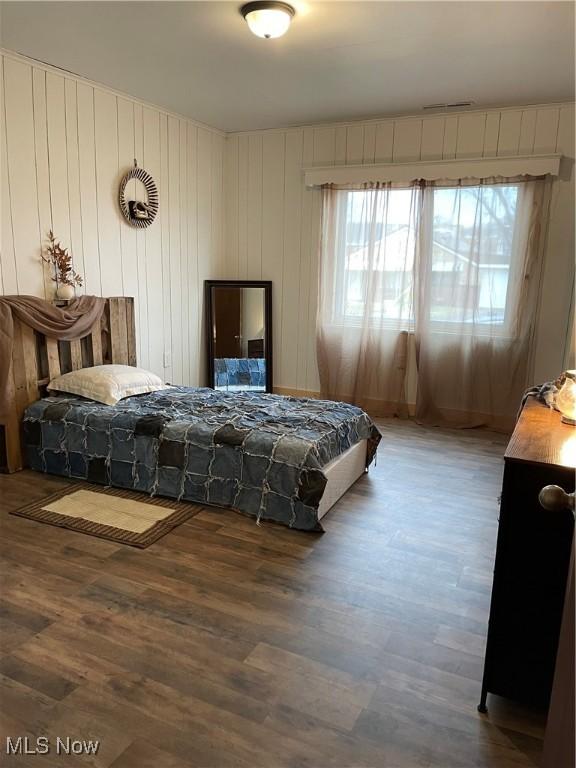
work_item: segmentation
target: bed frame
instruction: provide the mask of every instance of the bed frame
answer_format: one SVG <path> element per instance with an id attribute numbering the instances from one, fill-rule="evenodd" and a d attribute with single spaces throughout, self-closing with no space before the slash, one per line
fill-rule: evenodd
<path id="1" fill-rule="evenodd" d="M 136 346 L 134 312 L 134 299 L 130 297 L 111 297 L 106 299 L 105 309 L 100 322 L 86 336 L 69 341 L 59 341 L 41 334 L 14 318 L 14 341 L 8 387 L 8 396 L 11 403 L 11 418 L 5 422 L 0 422 L 0 434 L 4 435 L 3 443 L 5 456 L 2 456 L 2 465 L 9 473 L 21 470 L 26 464 L 22 449 L 21 436 L 22 417 L 26 408 L 45 394 L 46 386 L 51 379 L 69 371 L 109 363 L 136 365 Z M 57 302 L 61 306 L 65 306 L 65 302 Z"/>

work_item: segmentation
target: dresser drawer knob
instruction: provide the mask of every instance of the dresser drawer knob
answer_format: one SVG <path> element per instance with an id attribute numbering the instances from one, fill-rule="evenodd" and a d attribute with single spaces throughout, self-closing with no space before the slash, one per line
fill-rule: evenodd
<path id="1" fill-rule="evenodd" d="M 550 511 L 560 511 L 566 509 L 571 509 L 574 513 L 575 507 L 575 493 L 568 493 L 558 485 L 547 485 L 540 490 L 539 497 L 539 501 L 542 507 Z"/>

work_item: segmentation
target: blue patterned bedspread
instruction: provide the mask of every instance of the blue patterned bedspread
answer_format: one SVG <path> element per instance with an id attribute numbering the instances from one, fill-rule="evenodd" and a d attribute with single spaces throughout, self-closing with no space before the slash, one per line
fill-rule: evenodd
<path id="1" fill-rule="evenodd" d="M 230 507 L 263 520 L 273 520 L 301 530 L 322 530 L 318 520 L 318 506 L 327 482 L 321 468 L 360 440 L 368 439 L 367 466 L 371 463 L 382 435 L 362 409 L 348 404 L 259 393 L 228 393 L 202 388 L 175 387 L 169 390 L 127 398 L 112 407 L 71 395 L 47 397 L 29 406 L 24 417 L 24 440 L 30 467 L 39 471 L 206 504 Z"/>

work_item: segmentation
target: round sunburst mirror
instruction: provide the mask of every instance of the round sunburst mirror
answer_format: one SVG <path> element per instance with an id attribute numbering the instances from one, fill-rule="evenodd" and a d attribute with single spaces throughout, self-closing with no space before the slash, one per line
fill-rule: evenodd
<path id="1" fill-rule="evenodd" d="M 159 205 L 158 200 L 158 190 L 153 178 L 148 172 L 138 166 L 134 160 L 134 167 L 129 172 L 125 174 L 120 183 L 119 192 L 119 203 L 123 216 L 130 225 L 135 227 L 142 228 L 150 226 L 154 220 L 157 214 Z M 128 183 L 132 180 L 136 180 L 142 184 L 146 193 L 146 200 L 126 200 L 126 190 Z"/>

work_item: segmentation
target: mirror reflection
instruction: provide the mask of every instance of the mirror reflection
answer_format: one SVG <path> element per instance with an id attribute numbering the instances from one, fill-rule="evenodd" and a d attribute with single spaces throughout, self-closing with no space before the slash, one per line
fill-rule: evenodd
<path id="1" fill-rule="evenodd" d="M 211 285 L 211 302 L 212 367 L 213 385 L 215 389 L 231 392 L 244 391 L 267 391 L 266 363 L 266 289 L 262 287 L 231 285 Z"/>

